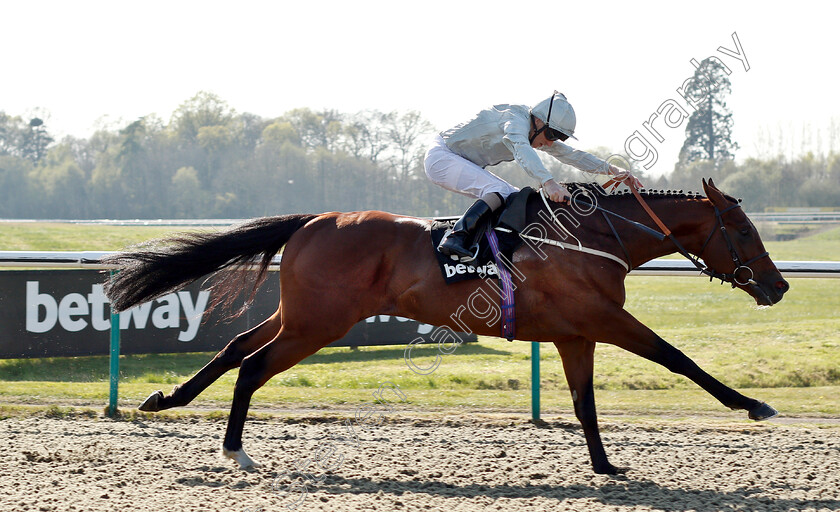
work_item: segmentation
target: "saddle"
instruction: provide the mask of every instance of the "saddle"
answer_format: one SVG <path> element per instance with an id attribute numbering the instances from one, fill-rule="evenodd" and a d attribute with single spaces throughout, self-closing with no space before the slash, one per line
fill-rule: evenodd
<path id="1" fill-rule="evenodd" d="M 488 240 L 484 233 L 497 227 L 505 227 L 507 232 L 496 232 L 498 240 L 499 251 L 508 261 L 512 261 L 512 254 L 522 243 L 522 239 L 517 235 L 527 226 L 526 219 L 527 203 L 536 191 L 528 186 L 524 188 L 508 197 L 504 205 L 496 211 L 488 224 L 476 234 L 476 238 L 479 242 L 479 250 L 477 258 L 472 262 L 467 264 L 457 262 L 437 251 L 438 246 L 446 231 L 454 226 L 455 220 L 435 220 L 432 225 L 431 232 L 431 242 L 436 255 L 441 272 L 446 283 L 450 284 L 470 279 L 499 278 L 498 268 Z"/>
<path id="2" fill-rule="evenodd" d="M 490 221 L 488 226 L 484 226 L 476 236 L 479 246 L 478 256 L 474 261 L 468 264 L 456 262 L 436 250 L 446 231 L 454 225 L 454 219 L 446 222 L 434 221 L 431 231 L 431 240 L 444 280 L 448 284 L 474 279 L 496 278 L 499 283 L 494 289 L 499 295 L 500 319 L 500 335 L 510 341 L 514 340 L 516 333 L 516 326 L 514 296 L 515 287 L 512 276 L 513 265 L 512 260 L 513 252 L 523 243 L 519 233 L 527 226 L 526 217 L 528 200 L 536 193 L 531 187 L 526 187 L 507 198 L 504 206 L 496 211 Z M 495 230 L 496 226 L 504 229 L 499 231 Z"/>

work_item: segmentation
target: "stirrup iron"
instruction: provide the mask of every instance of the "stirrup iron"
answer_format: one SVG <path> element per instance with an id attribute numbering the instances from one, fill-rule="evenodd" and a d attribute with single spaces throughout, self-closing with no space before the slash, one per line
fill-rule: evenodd
<path id="1" fill-rule="evenodd" d="M 450 258 L 455 261 L 466 264 L 474 262 L 477 259 L 480 248 L 479 244 L 474 244 L 472 248 L 474 248 L 473 254 L 470 256 L 461 257 L 456 254 L 450 254 Z"/>

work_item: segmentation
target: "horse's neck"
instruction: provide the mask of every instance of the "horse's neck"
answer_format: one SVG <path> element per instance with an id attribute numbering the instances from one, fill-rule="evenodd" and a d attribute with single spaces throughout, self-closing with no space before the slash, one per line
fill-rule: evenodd
<path id="1" fill-rule="evenodd" d="M 672 233 L 682 246 L 692 254 L 699 252 L 712 221 L 710 217 L 711 209 L 707 200 L 695 198 L 664 197 L 648 199 L 648 204 Z M 640 265 L 650 260 L 678 252 L 674 243 L 668 237 L 661 241 L 629 225 L 625 224 L 619 233 L 628 250 L 634 265 Z M 635 201 L 626 213 L 627 217 L 660 231 L 648 214 Z"/>

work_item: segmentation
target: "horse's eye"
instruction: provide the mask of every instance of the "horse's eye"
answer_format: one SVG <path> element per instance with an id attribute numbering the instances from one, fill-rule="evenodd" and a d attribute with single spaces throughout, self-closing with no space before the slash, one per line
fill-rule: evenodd
<path id="1" fill-rule="evenodd" d="M 750 230 L 748 227 L 744 227 L 739 230 L 739 233 L 744 236 L 749 236 L 750 234 Z"/>

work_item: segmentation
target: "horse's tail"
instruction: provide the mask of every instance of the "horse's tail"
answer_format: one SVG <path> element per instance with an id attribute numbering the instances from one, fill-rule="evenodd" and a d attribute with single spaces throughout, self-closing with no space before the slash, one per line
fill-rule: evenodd
<path id="1" fill-rule="evenodd" d="M 132 251 L 114 254 L 101 259 L 103 263 L 114 266 L 118 270 L 104 286 L 104 291 L 115 311 L 122 311 L 173 292 L 202 277 L 223 270 L 241 270 L 253 264 L 255 259 L 259 257 L 259 270 L 255 273 L 249 272 L 254 279 L 254 291 L 265 278 L 271 260 L 297 231 L 315 216 L 311 214 L 295 214 L 255 219 L 218 233 L 186 233 L 145 243 Z M 225 279 L 213 286 L 219 293 L 215 294 L 211 306 L 230 300 L 241 287 L 232 286 L 232 279 Z M 232 271 L 229 276 L 239 274 Z"/>

